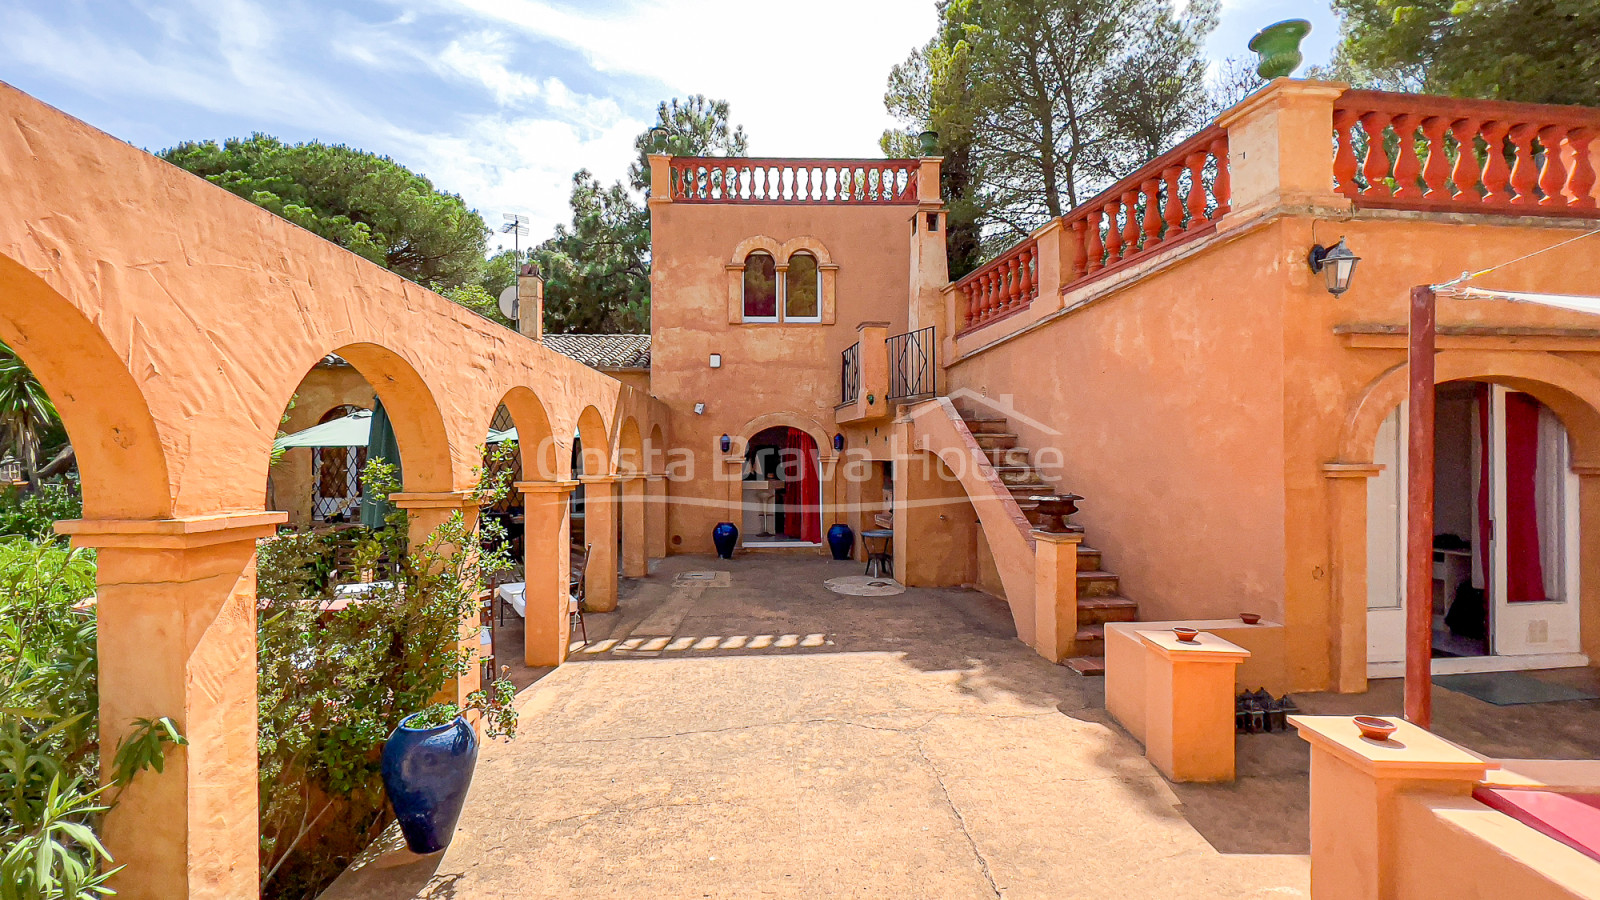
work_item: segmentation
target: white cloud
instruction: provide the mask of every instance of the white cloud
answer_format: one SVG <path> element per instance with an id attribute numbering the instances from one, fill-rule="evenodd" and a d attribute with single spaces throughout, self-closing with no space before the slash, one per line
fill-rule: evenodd
<path id="1" fill-rule="evenodd" d="M 508 63 L 509 51 L 503 38 L 491 32 L 479 32 L 465 38 L 451 41 L 438 57 L 438 68 L 442 75 L 464 78 L 492 92 L 499 106 L 510 106 L 539 96 L 541 89 L 537 78 L 510 69 Z"/>

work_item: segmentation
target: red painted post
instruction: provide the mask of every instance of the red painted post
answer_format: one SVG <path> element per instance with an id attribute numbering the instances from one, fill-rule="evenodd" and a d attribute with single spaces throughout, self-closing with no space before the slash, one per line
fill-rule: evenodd
<path id="1" fill-rule="evenodd" d="M 1404 687 L 1405 719 L 1423 728 L 1431 728 L 1431 673 L 1434 501 L 1436 294 L 1430 286 L 1417 286 L 1411 290 L 1409 341 L 1409 432 L 1408 513 L 1406 597 L 1406 661 Z"/>

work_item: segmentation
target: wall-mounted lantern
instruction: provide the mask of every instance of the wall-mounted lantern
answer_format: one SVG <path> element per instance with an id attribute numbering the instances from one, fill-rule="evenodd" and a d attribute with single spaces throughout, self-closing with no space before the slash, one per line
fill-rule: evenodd
<path id="1" fill-rule="evenodd" d="M 723 453 L 728 453 L 731 449 L 731 437 L 725 433 L 720 437 L 720 445 Z"/>
<path id="2" fill-rule="evenodd" d="M 836 452 L 839 452 L 843 450 L 845 443 L 845 439 L 842 433 L 836 433 L 833 438 L 833 447 Z"/>
<path id="3" fill-rule="evenodd" d="M 1323 274 L 1326 280 L 1327 291 L 1334 296 L 1340 295 L 1349 289 L 1355 268 L 1360 259 L 1346 245 L 1342 236 L 1340 241 L 1330 249 L 1316 244 L 1309 254 L 1308 262 L 1313 272 Z"/>

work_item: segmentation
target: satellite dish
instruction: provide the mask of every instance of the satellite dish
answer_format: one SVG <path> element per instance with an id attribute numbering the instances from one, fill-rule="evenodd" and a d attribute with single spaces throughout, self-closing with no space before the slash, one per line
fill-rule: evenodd
<path id="1" fill-rule="evenodd" d="M 505 317 L 514 321 L 518 318 L 518 309 L 517 286 L 514 284 L 504 289 L 499 296 L 498 305 L 500 311 Z"/>

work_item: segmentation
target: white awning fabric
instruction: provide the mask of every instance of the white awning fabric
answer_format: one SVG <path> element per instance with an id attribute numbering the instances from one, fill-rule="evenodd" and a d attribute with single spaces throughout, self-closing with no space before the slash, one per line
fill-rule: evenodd
<path id="1" fill-rule="evenodd" d="M 1600 297 L 1577 295 L 1513 292 L 1464 287 L 1449 287 L 1438 289 L 1440 295 L 1463 299 L 1496 300 L 1534 304 L 1596 315 L 1600 315 Z"/>

